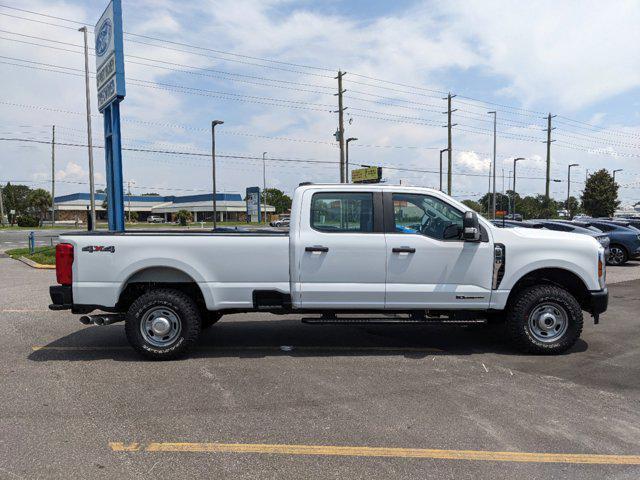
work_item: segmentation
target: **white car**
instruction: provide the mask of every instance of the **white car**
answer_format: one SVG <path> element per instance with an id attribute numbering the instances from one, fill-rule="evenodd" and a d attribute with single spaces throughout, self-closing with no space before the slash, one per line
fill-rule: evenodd
<path id="1" fill-rule="evenodd" d="M 150 223 L 165 223 L 165 219 L 163 217 L 157 216 L 152 216 L 154 215 L 147 217 L 147 222 Z"/>
<path id="2" fill-rule="evenodd" d="M 284 313 L 343 315 L 367 312 L 376 321 L 375 314 L 408 314 L 407 321 L 421 321 L 428 318 L 477 319 L 505 323 L 512 343 L 522 351 L 537 353 L 560 353 L 572 347 L 583 329 L 583 309 L 597 318 L 607 307 L 604 248 L 591 236 L 545 230 L 521 228 L 500 229 L 450 197 L 432 189 L 375 184 L 304 185 L 295 190 L 289 231 L 134 232 L 121 233 L 89 232 L 62 234 L 56 253 L 57 282 L 50 290 L 54 310 L 71 309 L 72 313 L 83 314 L 81 322 L 102 325 L 124 320 L 127 337 L 131 345 L 144 356 L 155 359 L 179 357 L 197 342 L 201 330 L 227 313 L 258 311 Z M 97 309 L 110 313 L 87 315 Z"/>
<path id="3" fill-rule="evenodd" d="M 290 217 L 288 216 L 283 216 L 278 219 L 271 222 L 270 223 L 271 226 L 276 227 L 289 227 L 290 225 Z"/>

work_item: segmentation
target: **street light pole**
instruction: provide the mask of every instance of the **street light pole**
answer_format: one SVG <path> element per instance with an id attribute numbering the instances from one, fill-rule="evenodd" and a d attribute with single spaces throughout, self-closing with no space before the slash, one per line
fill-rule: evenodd
<path id="1" fill-rule="evenodd" d="M 443 180 L 443 159 L 442 155 L 444 152 L 448 152 L 448 147 L 444 149 L 440 150 L 440 172 L 439 185 L 439 189 L 442 193 L 443 192 L 443 188 L 442 184 Z"/>
<path id="2" fill-rule="evenodd" d="M 622 169 L 616 169 L 614 170 L 613 171 L 613 180 L 615 184 L 615 182 L 616 172 L 620 172 L 624 170 Z"/>
<path id="3" fill-rule="evenodd" d="M 570 189 L 570 182 L 571 168 L 580 165 L 576 163 L 577 164 L 572 164 L 568 165 L 568 176 L 567 183 L 568 181 L 567 193 L 566 208 L 569 215 L 571 218 L 571 214 L 569 209 Z"/>
<path id="4" fill-rule="evenodd" d="M 521 161 L 526 159 L 522 157 L 519 157 L 514 159 L 513 164 L 513 192 L 514 202 L 513 209 L 514 219 L 515 221 L 516 199 L 516 171 L 517 161 Z"/>
<path id="5" fill-rule="evenodd" d="M 267 153 L 268 152 L 263 152 L 262 156 L 263 162 L 263 213 L 264 223 L 266 224 L 266 191 L 266 164 L 265 157 Z"/>
<path id="6" fill-rule="evenodd" d="M 213 214 L 213 230 L 216 230 L 217 224 L 217 211 L 216 194 L 217 196 L 216 187 L 216 173 L 215 150 L 215 126 L 223 124 L 224 122 L 220 120 L 215 120 L 211 122 L 212 144 L 212 186 L 213 192 L 212 196 Z"/>
<path id="7" fill-rule="evenodd" d="M 86 223 L 90 224 L 92 229 L 95 229 L 96 221 L 95 195 L 94 180 L 93 148 L 92 147 L 92 132 L 91 115 L 89 75 L 89 59 L 87 33 L 87 27 L 80 27 L 79 31 L 83 32 L 84 42 L 85 72 L 86 115 L 87 123 L 88 149 L 89 171 L 90 206 L 90 210 L 91 222 L 88 218 Z"/>
<path id="8" fill-rule="evenodd" d="M 349 176 L 349 143 L 352 141 L 356 141 L 359 139 L 354 137 L 351 137 L 346 139 L 346 144 L 345 171 L 345 181 L 346 183 L 350 183 Z"/>

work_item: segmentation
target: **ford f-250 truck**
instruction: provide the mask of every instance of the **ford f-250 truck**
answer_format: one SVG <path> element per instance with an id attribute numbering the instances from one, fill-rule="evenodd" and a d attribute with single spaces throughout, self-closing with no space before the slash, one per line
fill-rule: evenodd
<path id="1" fill-rule="evenodd" d="M 597 317 L 608 308 L 604 251 L 595 239 L 584 235 L 524 228 L 500 229 L 450 197 L 432 189 L 385 185 L 325 185 L 303 184 L 295 190 L 289 231 L 177 231 L 81 232 L 62 235 L 56 253 L 57 285 L 50 288 L 53 310 L 71 309 L 86 324 L 104 325 L 124 320 L 127 339 L 138 352 L 151 359 L 174 358 L 187 352 L 197 341 L 201 331 L 225 314 L 254 311 L 277 313 L 322 314 L 324 318 L 367 313 L 373 321 L 390 312 L 409 321 L 483 319 L 489 322 L 504 322 L 512 342 L 521 350 L 533 353 L 560 353 L 574 345 L 583 328 L 583 310 Z M 108 312 L 88 316 L 94 310 Z"/>

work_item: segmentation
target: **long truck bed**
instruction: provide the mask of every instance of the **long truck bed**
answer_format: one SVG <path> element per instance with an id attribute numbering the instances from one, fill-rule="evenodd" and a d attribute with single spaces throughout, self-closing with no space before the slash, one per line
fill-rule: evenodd
<path id="1" fill-rule="evenodd" d="M 60 241 L 74 245 L 73 282 L 72 292 L 74 304 L 113 308 L 117 303 L 122 292 L 129 283 L 147 282 L 198 283 L 208 310 L 253 308 L 253 290 L 270 290 L 289 295 L 289 238 L 287 232 L 265 230 L 259 231 L 173 231 L 140 230 L 124 232 L 75 232 L 61 235 Z"/>

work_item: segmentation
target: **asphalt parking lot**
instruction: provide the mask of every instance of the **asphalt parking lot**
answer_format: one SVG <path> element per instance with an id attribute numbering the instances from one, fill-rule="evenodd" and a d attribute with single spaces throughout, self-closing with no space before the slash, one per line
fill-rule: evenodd
<path id="1" fill-rule="evenodd" d="M 70 313 L 48 311 L 48 286 L 54 282 L 55 272 L 32 269 L 9 258 L 0 258 L 0 478 L 456 478 L 526 478 L 637 479 L 640 471 L 640 280 L 611 284 L 610 309 L 596 326 L 587 320 L 581 342 L 567 355 L 552 357 L 523 356 L 509 349 L 498 332 L 487 329 L 427 326 L 321 326 L 301 324 L 296 318 L 254 314 L 228 316 L 204 334 L 200 347 L 188 360 L 159 363 L 141 361 L 126 344 L 122 323 L 105 327 L 83 326 Z M 631 278 L 640 267 L 635 262 L 626 269 L 609 269 L 609 281 Z"/>

